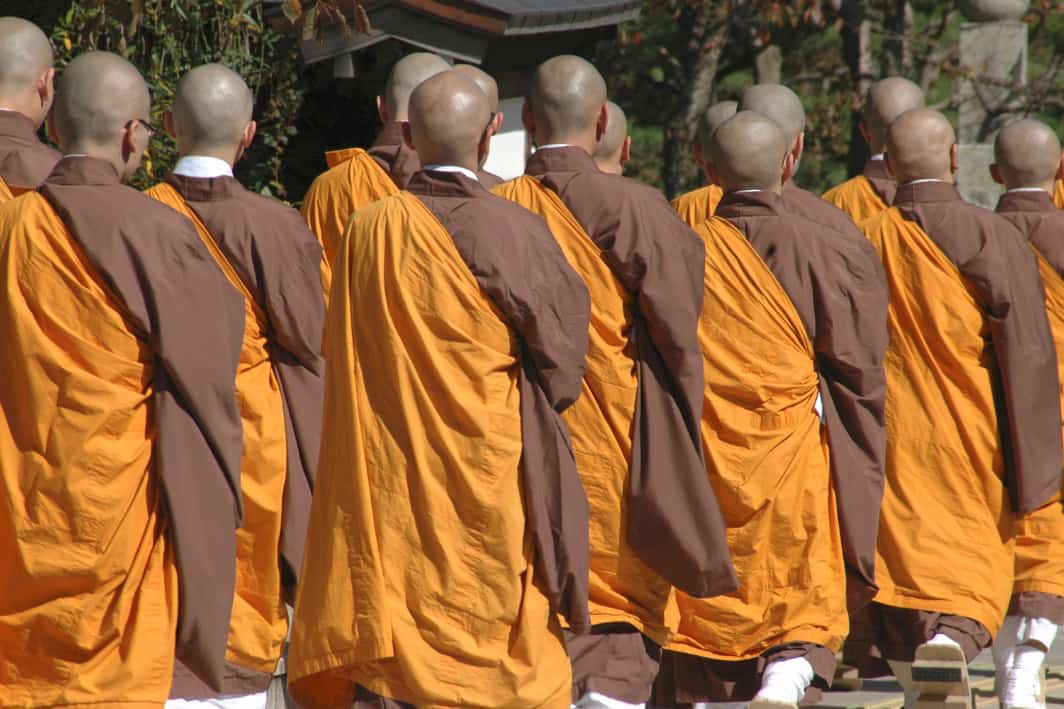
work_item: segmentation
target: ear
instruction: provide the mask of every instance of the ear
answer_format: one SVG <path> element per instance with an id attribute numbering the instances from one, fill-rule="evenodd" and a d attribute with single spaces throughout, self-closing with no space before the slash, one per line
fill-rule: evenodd
<path id="1" fill-rule="evenodd" d="M 412 149 L 415 149 L 412 138 L 412 133 L 410 123 L 404 120 L 400 125 L 403 141 L 406 145 Z"/>
<path id="2" fill-rule="evenodd" d="M 128 164 L 132 158 L 143 152 L 139 147 L 135 136 L 137 123 L 136 121 L 129 121 L 123 128 L 121 139 L 121 151 L 123 162 Z"/>
<path id="3" fill-rule="evenodd" d="M 994 163 L 989 166 L 989 171 L 992 178 L 995 183 L 1004 185 L 1005 183 L 999 169 L 998 164 Z"/>
<path id="4" fill-rule="evenodd" d="M 623 140 L 620 156 L 620 164 L 623 166 L 630 161 L 631 137 L 627 135 L 624 141 Z"/>
<path id="5" fill-rule="evenodd" d="M 531 106 L 527 98 L 526 98 L 522 106 L 522 125 L 528 135 L 534 137 L 536 128 L 534 116 Z"/>
<path id="6" fill-rule="evenodd" d="M 1063 155 L 1060 162 L 1058 165 L 1057 171 L 1054 177 L 1058 180 L 1064 180 L 1064 157 Z"/>
<path id="7" fill-rule="evenodd" d="M 491 139 L 493 132 L 489 129 L 482 134 L 477 149 L 477 162 L 482 167 L 489 154 Z"/>
<path id="8" fill-rule="evenodd" d="M 49 68 L 38 80 L 35 89 L 43 107 L 50 107 L 52 101 L 54 96 L 54 88 L 55 68 Z"/>
<path id="9" fill-rule="evenodd" d="M 379 116 L 383 124 L 386 124 L 390 122 L 390 118 L 382 96 L 376 96 L 376 104 Z"/>
<path id="10" fill-rule="evenodd" d="M 957 174 L 959 167 L 958 148 L 958 144 L 952 144 L 950 151 L 950 164 L 951 174 Z"/>
<path id="11" fill-rule="evenodd" d="M 603 104 L 599 112 L 596 123 L 596 141 L 600 140 L 606 132 L 608 125 L 609 117 L 609 113 L 607 105 Z"/>
<path id="12" fill-rule="evenodd" d="M 503 124 L 504 118 L 504 112 L 498 111 L 495 115 L 492 126 L 492 135 L 496 134 L 500 131 Z"/>
<path id="13" fill-rule="evenodd" d="M 176 125 L 172 111 L 165 111 L 163 118 L 163 124 L 164 132 L 171 138 L 176 140 Z"/>
<path id="14" fill-rule="evenodd" d="M 794 149 L 794 153 L 793 157 L 795 162 L 799 161 L 802 157 L 804 152 L 804 132 L 800 133 L 795 143 Z"/>
<path id="15" fill-rule="evenodd" d="M 45 128 L 47 137 L 55 144 L 61 146 L 61 142 L 55 127 L 54 114 L 49 112 L 45 120 Z"/>
<path id="16" fill-rule="evenodd" d="M 781 185 L 786 184 L 793 176 L 795 169 L 796 160 L 795 156 L 792 152 L 788 152 L 784 156 L 781 167 Z"/>
<path id="17" fill-rule="evenodd" d="M 867 144 L 871 145 L 870 140 L 869 133 L 866 125 L 862 120 L 858 126 L 861 134 Z"/>
<path id="18" fill-rule="evenodd" d="M 246 127 L 244 131 L 242 142 L 243 149 L 246 150 L 251 146 L 257 133 L 257 122 L 252 119 Z"/>

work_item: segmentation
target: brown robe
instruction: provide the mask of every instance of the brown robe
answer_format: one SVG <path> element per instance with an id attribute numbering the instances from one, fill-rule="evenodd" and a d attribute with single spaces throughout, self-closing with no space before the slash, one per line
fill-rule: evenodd
<path id="1" fill-rule="evenodd" d="M 877 441 L 865 439 L 866 432 L 875 429 L 870 407 L 831 378 L 825 378 L 823 400 L 825 421 L 828 427 L 833 478 L 841 501 L 839 510 L 848 572 L 848 595 L 851 611 L 872 599 L 876 588 L 874 576 L 874 553 L 876 541 L 876 527 L 869 527 L 864 516 L 866 510 L 878 509 L 883 489 L 882 476 L 874 485 L 868 476 L 855 475 L 854 471 L 876 466 L 882 471 L 883 439 Z M 783 188 L 782 201 L 787 210 L 825 226 L 854 243 L 863 254 L 867 266 L 882 274 L 882 267 L 874 250 L 847 214 L 819 197 L 788 182 Z M 840 378 L 861 377 L 857 372 L 840 372 Z M 852 435 L 841 436 L 837 433 L 852 427 Z M 885 294 L 886 284 L 879 275 Z M 805 317 L 802 306 L 796 304 Z"/>
<path id="2" fill-rule="evenodd" d="M 367 151 L 392 178 L 395 183 L 400 189 L 404 189 L 412 176 L 421 169 L 420 159 L 415 150 L 404 142 L 402 131 L 402 122 L 389 122 L 383 126 L 371 148 Z"/>
<path id="3" fill-rule="evenodd" d="M 506 181 L 501 177 L 485 170 L 481 169 L 476 172 L 478 180 L 483 187 L 490 192 L 495 187 Z"/>
<path id="4" fill-rule="evenodd" d="M 35 188 L 42 183 L 62 157 L 59 152 L 41 142 L 33 124 L 27 117 L 14 111 L 0 110 L 0 177 L 16 195 L 23 191 Z"/>
<path id="5" fill-rule="evenodd" d="M 156 433 L 153 458 L 163 485 L 179 572 L 180 611 L 176 656 L 209 685 L 220 689 L 235 579 L 235 531 L 242 519 L 239 475 L 242 447 L 242 428 L 235 393 L 235 379 L 242 341 L 244 308 L 242 297 L 230 285 L 187 219 L 121 183 L 113 167 L 104 161 L 81 157 L 62 159 L 40 189 L 128 313 L 130 323 L 150 344 L 158 360 L 153 398 Z"/>
<path id="6" fill-rule="evenodd" d="M 285 476 L 279 562 L 288 603 L 294 603 L 295 587 L 301 565 L 320 439 L 324 365 L 321 353 L 325 312 L 319 277 L 322 248 L 297 211 L 274 200 L 252 193 L 231 177 L 197 178 L 171 174 L 165 180 L 183 197 L 207 229 L 268 320 L 267 349 L 281 389 L 285 423 L 287 462 Z M 262 690 L 272 675 L 262 677 L 234 665 L 229 668 L 224 694 L 249 693 Z M 195 678 L 177 671 L 171 696 L 188 698 L 210 696 Z"/>
<path id="7" fill-rule="evenodd" d="M 637 315 L 630 335 L 637 347 L 638 387 L 636 412 L 632 425 L 632 458 L 629 469 L 627 539 L 642 561 L 675 586 L 698 598 L 734 591 L 736 582 L 726 543 L 723 520 L 705 473 L 700 428 L 703 393 L 703 365 L 697 330 L 703 297 L 704 244 L 678 217 L 660 193 L 628 178 L 602 173 L 586 151 L 572 146 L 537 151 L 529 160 L 525 171 L 558 195 L 597 246 L 616 277 L 636 297 Z"/>

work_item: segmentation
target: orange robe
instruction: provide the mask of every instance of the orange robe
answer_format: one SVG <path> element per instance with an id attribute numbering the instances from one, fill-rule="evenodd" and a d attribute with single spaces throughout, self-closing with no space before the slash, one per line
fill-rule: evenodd
<path id="1" fill-rule="evenodd" d="M 723 190 L 717 185 L 711 184 L 680 196 L 674 199 L 671 204 L 683 221 L 693 228 L 709 219 L 714 213 L 718 204 L 723 196 Z"/>
<path id="2" fill-rule="evenodd" d="M 740 586 L 736 593 L 700 600 L 679 592 L 680 630 L 667 649 L 717 660 L 735 661 L 756 658 L 772 648 L 792 642 L 816 643 L 837 652 L 847 632 L 845 568 L 826 437 L 815 409 L 820 383 L 813 346 L 795 305 L 742 232 L 725 219 L 714 216 L 695 229 L 706 243 L 705 302 L 699 330 L 705 361 L 706 384 L 702 428 L 709 477 L 727 524 L 728 541 Z"/>
<path id="3" fill-rule="evenodd" d="M 0 204 L 2 204 L 13 199 L 14 196 L 11 190 L 4 180 L 0 177 Z"/>
<path id="4" fill-rule="evenodd" d="M 1058 180 L 1056 183 L 1056 187 L 1054 195 L 1054 203 L 1059 208 L 1064 209 L 1064 180 Z"/>
<path id="5" fill-rule="evenodd" d="M 155 362 L 152 350 L 130 327 L 124 310 L 45 198 L 33 192 L 0 207 L 0 270 L 4 293 L 0 301 L 0 359 L 4 362 L 0 388 L 0 477 L 5 503 L 0 509 L 0 705 L 38 707 L 108 701 L 161 706 L 167 697 L 173 665 L 178 609 L 178 578 L 157 476 L 152 465 L 155 431 L 151 403 Z"/>
<path id="6" fill-rule="evenodd" d="M 272 366 L 267 337 L 269 325 L 266 315 L 202 222 L 181 195 L 170 184 L 162 183 L 148 190 L 145 194 L 188 217 L 231 284 L 244 296 L 245 324 L 243 341 L 236 379 L 236 390 L 243 428 L 243 453 L 240 478 L 245 510 L 243 524 L 236 531 L 236 586 L 226 656 L 228 662 L 260 672 L 273 672 L 280 657 L 288 631 L 288 615 L 284 604 L 279 560 L 287 457 L 284 411 L 280 388 Z"/>
<path id="7" fill-rule="evenodd" d="M 889 207 L 893 197 L 895 185 L 893 179 L 883 160 L 870 160 L 865 166 L 863 174 L 854 177 L 831 189 L 823 194 L 823 199 L 847 213 L 856 224 L 884 211 Z"/>
<path id="8" fill-rule="evenodd" d="M 577 467 L 596 513 L 591 520 L 590 614 L 593 624 L 628 623 L 661 644 L 666 642 L 679 623 L 671 585 L 643 563 L 628 542 L 622 521 L 628 517 L 629 496 L 625 490 L 632 450 L 631 428 L 636 409 L 637 381 L 634 348 L 629 339 L 635 305 L 632 296 L 611 271 L 598 248 L 559 197 L 533 177 L 524 175 L 495 188 L 494 192 L 543 217 L 568 260 L 590 289 L 592 306 L 588 364 L 580 397 L 563 415 L 571 435 Z"/>
<path id="9" fill-rule="evenodd" d="M 1002 441 L 1009 436 L 1003 421 L 1000 429 L 994 382 L 1002 365 L 991 341 L 993 324 L 987 312 L 1018 318 L 1028 317 L 1012 294 L 1029 285 L 1001 281 L 988 284 L 1001 301 L 984 305 L 979 290 L 920 226 L 893 207 L 862 225 L 883 262 L 890 291 L 889 319 L 890 341 L 885 362 L 888 377 L 886 489 L 883 502 L 875 571 L 880 590 L 875 600 L 885 605 L 962 616 L 979 621 L 992 635 L 998 631 L 1012 595 L 1014 515 L 1010 504 Z M 1041 365 L 1038 321 L 1031 320 L 1025 336 L 1032 367 Z M 994 251 L 981 258 L 997 269 L 1005 246 L 989 241 L 983 247 Z M 916 193 L 938 194 L 953 191 L 951 186 L 935 183 L 907 188 Z M 1013 427 L 1026 428 L 1033 419 L 1016 419 Z M 994 238 L 1011 239 L 1013 234 L 1003 230 Z"/>
<path id="10" fill-rule="evenodd" d="M 327 382 L 322 450 L 289 658 L 289 684 L 295 698 L 305 707 L 349 707 L 355 683 L 383 696 L 425 707 L 569 707 L 571 674 L 559 627 L 541 585 L 533 582 L 535 561 L 521 490 L 522 406 L 518 383 L 524 347 L 458 251 L 455 240 L 419 198 L 405 191 L 360 210 L 350 224 L 338 252 L 326 347 Z M 543 243 L 506 246 L 526 264 L 533 258 L 536 285 L 546 287 L 545 299 L 560 286 L 561 257 L 542 268 Z M 576 391 L 580 369 L 564 358 L 553 361 Z M 551 337 L 587 332 L 586 309 L 576 329 L 553 324 Z M 523 319 L 559 315 L 534 302 L 521 310 Z M 507 290 L 506 297 L 523 302 L 524 286 Z M 484 219 L 483 207 L 469 206 Z"/>

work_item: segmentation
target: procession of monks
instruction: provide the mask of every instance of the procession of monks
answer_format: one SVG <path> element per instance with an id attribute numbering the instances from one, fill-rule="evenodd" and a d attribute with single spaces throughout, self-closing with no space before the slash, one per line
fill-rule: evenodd
<path id="1" fill-rule="evenodd" d="M 997 133 L 991 175 L 1006 188 L 995 213 L 964 202 L 954 185 L 958 153 L 953 127 L 906 78 L 885 78 L 868 91 L 860 127 L 872 154 L 862 173 L 818 197 L 793 183 L 804 148 L 806 117 L 800 98 L 782 84 L 758 84 L 704 111 L 691 151 L 707 183 L 669 204 L 659 191 L 622 175 L 632 149 L 625 115 L 594 66 L 577 56 L 554 56 L 533 71 L 520 117 L 534 147 L 523 175 L 506 181 L 484 169 L 501 116 L 496 81 L 480 69 L 416 51 L 394 64 L 378 103 L 382 127 L 374 146 L 329 152 L 299 211 L 242 187 L 232 171 L 255 139 L 254 96 L 238 73 L 216 63 L 193 68 L 179 81 L 163 127 L 150 124 L 152 96 L 137 69 L 114 53 L 84 52 L 57 73 L 48 37 L 25 19 L 0 20 L 0 707 L 335 708 L 798 708 L 845 676 L 896 676 L 912 709 L 972 707 L 967 664 L 991 648 L 999 702 L 1007 709 L 1045 709 L 1044 660 L 1064 619 L 1064 424 L 1064 165 L 1059 137 L 1036 119 L 1016 120 Z M 156 129 L 173 136 L 180 157 L 172 172 L 143 194 L 128 186 Z M 37 138 L 45 121 L 58 152 Z"/>

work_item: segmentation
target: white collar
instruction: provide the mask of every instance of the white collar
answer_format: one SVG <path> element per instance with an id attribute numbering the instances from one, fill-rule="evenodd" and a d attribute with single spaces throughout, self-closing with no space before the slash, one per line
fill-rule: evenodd
<path id="1" fill-rule="evenodd" d="M 455 165 L 446 165 L 433 164 L 422 167 L 426 171 L 434 171 L 448 173 L 459 173 L 475 181 L 479 181 L 477 175 L 472 171 L 467 168 Z"/>
<path id="2" fill-rule="evenodd" d="M 1042 188 L 1032 187 L 1025 187 L 1021 188 L 1015 188 L 1007 190 L 1005 194 L 1018 193 L 1043 192 L 1048 193 L 1048 191 Z"/>
<path id="3" fill-rule="evenodd" d="M 180 158 L 173 171 L 174 174 L 194 178 L 204 178 L 233 177 L 232 166 L 225 161 L 214 157 L 191 155 Z"/>
<path id="4" fill-rule="evenodd" d="M 870 156 L 869 161 L 883 161 L 885 158 L 885 153 L 879 153 Z"/>
<path id="5" fill-rule="evenodd" d="M 934 182 L 941 183 L 945 183 L 945 181 L 940 179 L 934 178 L 926 178 L 922 179 L 919 179 L 908 182 L 902 186 L 911 185 L 925 183 L 930 183 Z"/>
<path id="6" fill-rule="evenodd" d="M 538 146 L 537 150 L 553 149 L 560 148 L 575 147 L 571 144 L 557 143 Z"/>
<path id="7" fill-rule="evenodd" d="M 757 187 L 752 189 L 748 189 L 736 190 L 731 193 L 733 194 L 756 193 L 766 191 Z"/>

